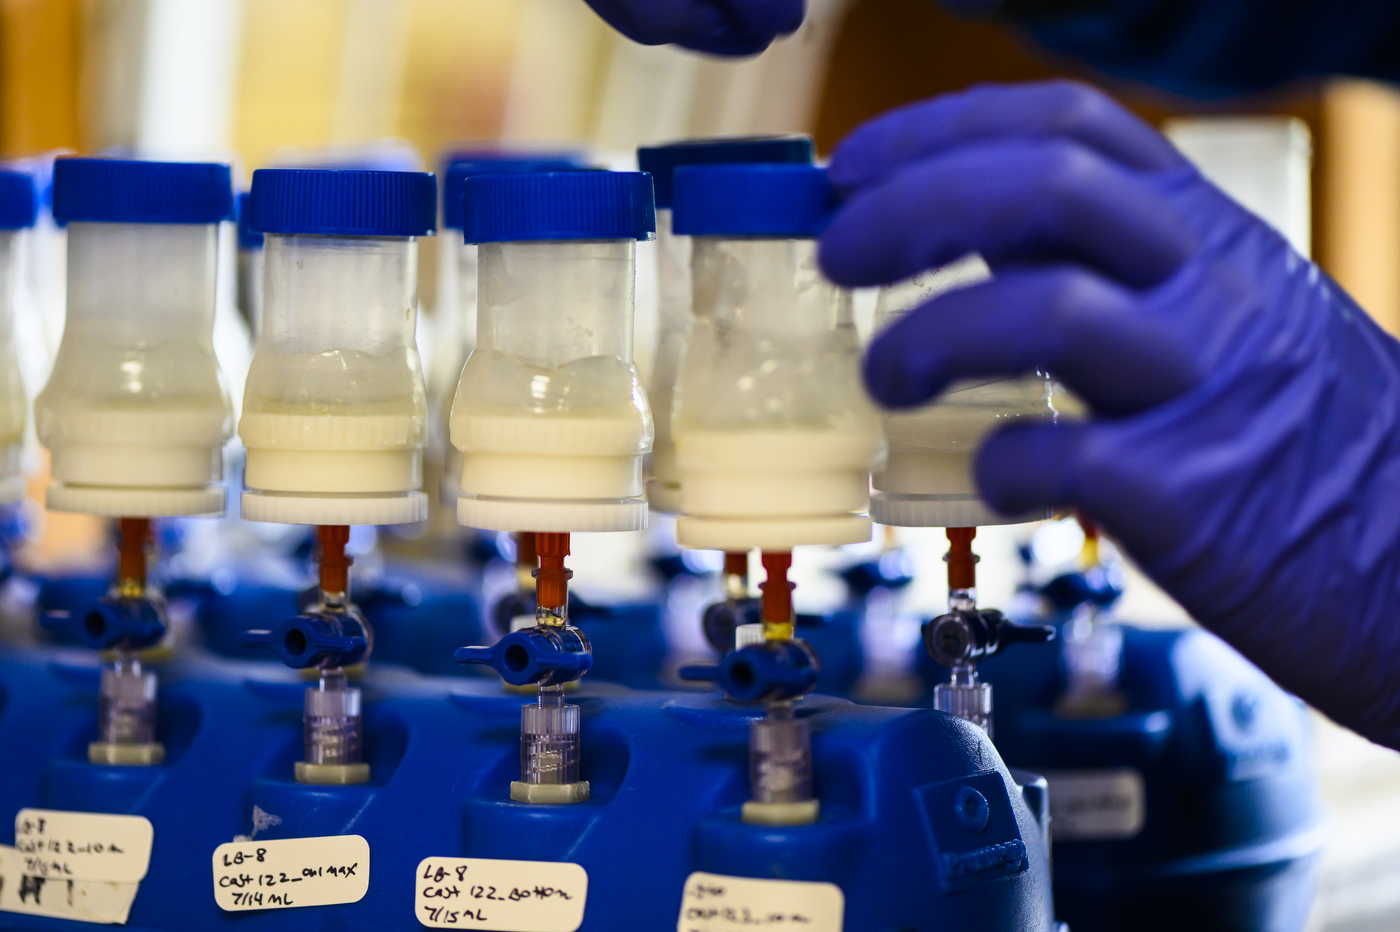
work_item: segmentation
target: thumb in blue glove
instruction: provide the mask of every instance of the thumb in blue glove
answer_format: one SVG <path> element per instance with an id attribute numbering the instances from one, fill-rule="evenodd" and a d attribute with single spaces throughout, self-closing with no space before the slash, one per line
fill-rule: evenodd
<path id="1" fill-rule="evenodd" d="M 752 55 L 763 51 L 777 38 L 794 32 L 803 22 L 806 0 L 588 0 L 589 4 L 603 19 L 628 38 L 645 45 L 676 44 L 701 52 L 730 56 Z"/>
<path id="2" fill-rule="evenodd" d="M 895 111 L 858 129 L 836 152 L 829 174 L 847 199 L 820 243 L 823 266 L 834 281 L 851 286 L 883 284 L 979 251 L 996 273 L 993 280 L 934 298 L 875 339 L 866 358 L 866 382 L 875 399 L 893 409 L 920 404 L 957 379 L 1050 371 L 1087 402 L 1093 417 L 1080 423 L 1017 425 L 990 436 L 977 457 L 977 476 L 982 496 L 1005 514 L 1075 504 L 1094 516 L 1168 593 L 1285 687 L 1374 741 L 1400 748 L 1400 579 L 1400 347 L 1319 269 L 1292 251 L 1283 237 L 1210 185 L 1160 136 L 1107 98 L 1081 85 L 1058 83 L 980 88 Z"/>

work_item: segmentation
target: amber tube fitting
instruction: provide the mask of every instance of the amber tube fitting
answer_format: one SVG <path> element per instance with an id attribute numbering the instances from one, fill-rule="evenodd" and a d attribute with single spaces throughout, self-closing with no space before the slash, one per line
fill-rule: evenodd
<path id="1" fill-rule="evenodd" d="M 748 561 L 748 552 L 725 552 L 724 556 L 723 575 L 726 599 L 737 600 L 747 598 L 749 594 Z"/>
<path id="2" fill-rule="evenodd" d="M 148 574 L 147 549 L 150 538 L 150 518 L 141 518 L 124 517 L 119 519 L 120 540 L 117 579 L 118 594 L 124 597 L 138 598 L 144 595 Z"/>
<path id="3" fill-rule="evenodd" d="M 349 568 L 354 561 L 346 554 L 345 549 L 349 539 L 349 527 L 342 525 L 318 526 L 318 535 L 321 548 L 321 555 L 319 571 L 320 587 L 323 593 L 348 593 Z"/>
<path id="4" fill-rule="evenodd" d="M 517 584 L 519 589 L 526 592 L 531 591 L 535 588 L 534 573 L 540 563 L 536 549 L 535 534 L 531 532 L 516 532 L 514 536 L 516 548 L 516 562 Z"/>
<path id="5" fill-rule="evenodd" d="M 950 592 L 961 590 L 971 590 L 976 588 L 976 564 L 979 558 L 971 551 L 971 544 L 976 534 L 976 527 L 956 528 L 946 528 L 947 537 L 950 543 L 950 550 L 944 558 L 948 566 L 948 587 Z"/>
<path id="6" fill-rule="evenodd" d="M 762 593 L 762 617 L 765 640 L 789 640 L 793 637 L 794 623 L 791 594 L 793 586 L 786 577 L 791 565 L 791 551 L 773 552 L 763 551 L 760 556 L 768 577 L 760 586 Z"/>
<path id="7" fill-rule="evenodd" d="M 1100 561 L 1099 547 L 1100 531 L 1094 520 L 1081 510 L 1076 512 L 1076 518 L 1084 533 L 1084 541 L 1080 555 L 1081 562 L 1086 569 L 1099 565 Z"/>
<path id="8" fill-rule="evenodd" d="M 534 536 L 534 542 L 540 565 L 535 571 L 537 604 L 540 610 L 553 610 L 545 614 L 558 614 L 566 619 L 563 611 L 567 604 L 567 585 L 573 573 L 564 567 L 564 558 L 570 554 L 570 535 L 566 533 L 549 533 L 537 532 Z"/>

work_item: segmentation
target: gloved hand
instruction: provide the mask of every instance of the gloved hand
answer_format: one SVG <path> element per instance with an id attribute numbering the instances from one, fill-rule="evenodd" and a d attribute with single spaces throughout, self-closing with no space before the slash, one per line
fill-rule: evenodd
<path id="1" fill-rule="evenodd" d="M 777 38 L 794 32 L 803 22 L 806 0 L 587 0 L 595 12 L 625 36 L 645 45 L 674 43 L 693 50 L 719 55 L 738 56 L 755 54 L 764 50 Z"/>
<path id="2" fill-rule="evenodd" d="M 1091 406 L 1088 421 L 1009 427 L 987 439 L 976 461 L 978 485 L 989 503 L 1007 514 L 1072 503 L 1101 523 L 1167 592 L 1284 686 L 1340 722 L 1385 745 L 1400 745 L 1400 347 L 1318 268 L 1296 254 L 1280 235 L 1205 181 L 1163 138 L 1101 94 L 1073 83 L 983 87 L 895 111 L 856 130 L 836 151 L 829 175 L 847 199 L 821 241 L 821 261 L 832 279 L 850 286 L 886 283 L 978 250 L 994 269 L 994 280 L 940 295 L 874 340 L 865 363 L 866 384 L 879 403 L 895 408 L 919 404 L 957 378 L 1050 371 Z"/>

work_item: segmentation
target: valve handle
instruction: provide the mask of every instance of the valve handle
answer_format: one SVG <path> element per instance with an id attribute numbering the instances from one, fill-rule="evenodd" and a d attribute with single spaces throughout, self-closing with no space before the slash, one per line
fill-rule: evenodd
<path id="1" fill-rule="evenodd" d="M 509 684 L 519 686 L 534 684 L 545 686 L 562 684 L 582 677 L 592 666 L 591 644 L 580 629 L 570 626 L 538 625 L 505 635 L 490 647 L 478 646 L 458 648 L 453 655 L 459 663 L 489 665 Z"/>
<path id="2" fill-rule="evenodd" d="M 72 638 L 90 649 L 103 650 L 119 646 L 129 649 L 142 649 L 158 642 L 165 636 L 166 624 L 162 608 L 154 601 L 147 598 L 128 598 L 102 597 L 94 602 L 86 611 L 79 614 L 62 611 L 46 612 L 40 619 L 41 626 L 47 630 Z"/>
<path id="3" fill-rule="evenodd" d="M 354 614 L 313 614 L 307 613 L 288 619 L 273 630 L 246 630 L 243 635 L 244 647 L 271 649 L 287 666 L 297 669 L 319 666 L 328 661 L 333 665 L 345 666 L 359 662 L 369 651 L 369 639 L 362 623 Z"/>
<path id="4" fill-rule="evenodd" d="M 718 601 L 707 606 L 702 613 L 702 628 L 707 641 L 714 650 L 721 655 L 732 649 L 735 644 L 735 629 L 741 625 L 761 622 L 761 600 L 755 597 L 747 597 L 742 599 Z"/>
<path id="5" fill-rule="evenodd" d="M 1081 605 L 1088 604 L 1103 608 L 1113 604 L 1122 594 L 1121 581 L 1115 572 L 1108 571 L 1101 567 L 1094 567 L 1089 570 L 1072 572 L 1058 575 L 1038 590 L 1057 612 L 1070 612 Z"/>
<path id="6" fill-rule="evenodd" d="M 926 649 L 932 658 L 941 665 L 950 667 L 979 662 L 995 656 L 1012 643 L 1044 643 L 1054 638 L 1055 630 L 1052 626 L 1018 625 L 1011 622 L 999 611 L 992 609 L 955 609 L 930 621 L 924 628 L 923 636 Z"/>
<path id="7" fill-rule="evenodd" d="M 781 700 L 796 698 L 813 691 L 820 669 L 820 661 L 810 645 L 799 639 L 774 641 L 730 651 L 715 665 L 688 665 L 678 671 L 682 680 L 714 682 L 731 698 L 738 701 Z"/>
<path id="8" fill-rule="evenodd" d="M 869 596 L 877 587 L 893 591 L 903 589 L 912 583 L 914 579 L 912 560 L 906 552 L 901 550 L 891 550 L 873 559 L 858 562 L 839 572 L 851 595 L 858 600 Z"/>

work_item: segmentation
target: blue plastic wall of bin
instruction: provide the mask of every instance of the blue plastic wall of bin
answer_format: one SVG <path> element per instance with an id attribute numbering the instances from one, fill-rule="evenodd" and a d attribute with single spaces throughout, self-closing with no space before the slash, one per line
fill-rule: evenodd
<path id="1" fill-rule="evenodd" d="M 455 648 L 481 642 L 483 627 L 477 594 L 464 575 L 425 569 L 402 570 L 391 566 L 372 586 L 354 587 L 353 596 L 369 621 L 375 637 L 371 662 L 402 664 L 432 675 L 469 675 L 452 659 Z M 229 658 L 267 660 L 266 652 L 243 646 L 242 637 L 245 630 L 271 628 L 301 611 L 305 589 L 283 578 L 269 579 L 259 575 L 255 568 L 238 570 L 236 582 L 227 593 L 218 592 L 211 584 L 183 582 L 178 591 L 196 601 L 196 614 L 207 648 Z"/>
<path id="2" fill-rule="evenodd" d="M 994 689 L 994 724 L 997 748 L 1009 765 L 1051 774 L 1053 808 L 1053 772 L 1130 768 L 1141 774 L 1145 791 L 1145 822 L 1136 837 L 1113 840 L 1056 840 L 1054 844 L 1055 892 L 1059 915 L 1076 932 L 1204 930 L 1210 932 L 1296 932 L 1304 928 L 1316 887 L 1323 817 L 1313 767 L 1304 707 L 1216 637 L 1200 630 L 1146 630 L 1124 625 L 1120 682 L 1128 704 L 1124 714 L 1099 719 L 1062 717 L 1054 708 L 1067 683 L 1061 656 L 1063 637 L 1045 645 L 1020 645 L 978 668 Z"/>
<path id="3" fill-rule="evenodd" d="M 738 814 L 747 793 L 748 724 L 760 711 L 715 697 L 585 686 L 575 699 L 583 709 L 583 775 L 593 786 L 588 803 L 550 807 L 511 802 L 507 785 L 518 776 L 519 699 L 503 696 L 488 682 L 399 676 L 366 685 L 366 748 L 373 779 L 356 787 L 299 786 L 290 775 L 301 750 L 301 684 L 249 665 L 184 663 L 163 671 L 158 736 L 167 746 L 167 762 L 152 768 L 89 765 L 85 745 L 95 737 L 95 670 L 55 663 L 51 653 L 26 652 L 0 658 L 0 747 L 12 749 L 15 765 L 0 769 L 0 842 L 13 842 L 11 814 L 23 806 L 141 814 L 156 828 L 150 869 L 136 897 L 128 927 L 141 932 L 188 930 L 419 929 L 413 901 L 416 867 L 426 855 L 573 861 L 590 876 L 583 932 L 672 928 L 679 913 L 682 885 L 690 872 L 836 882 L 844 890 L 846 932 L 1047 932 L 1054 928 L 1043 827 L 1026 800 L 1040 808 L 1043 786 L 1018 787 L 980 731 L 942 713 L 861 707 L 826 697 L 803 700 L 802 713 L 812 721 L 815 787 L 824 804 L 818 823 L 786 829 L 743 824 Z M 371 844 L 369 893 L 357 904 L 231 914 L 214 905 L 210 859 L 218 844 L 252 833 L 254 806 L 282 821 L 257 833 L 259 839 L 358 833 Z M 13 929 L 69 929 L 73 923 L 5 913 L 2 924 Z"/>

